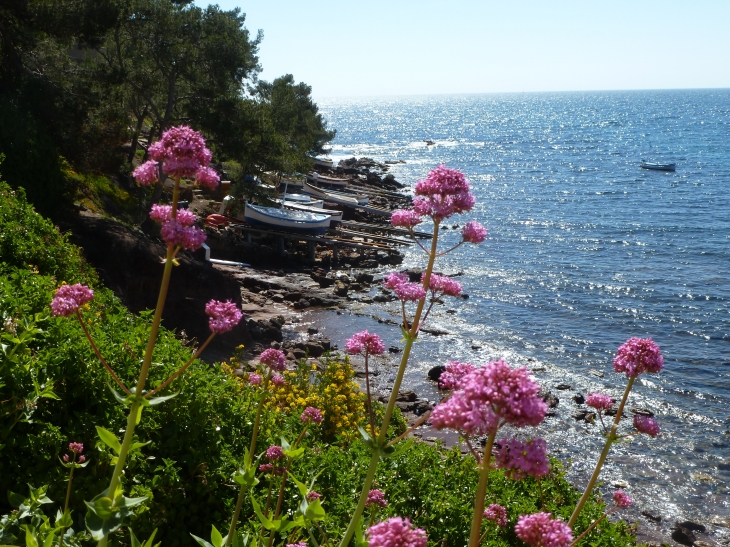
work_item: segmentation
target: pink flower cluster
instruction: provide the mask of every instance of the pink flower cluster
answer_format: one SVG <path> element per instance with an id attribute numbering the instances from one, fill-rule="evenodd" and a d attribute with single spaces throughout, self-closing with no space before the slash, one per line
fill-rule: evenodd
<path id="1" fill-rule="evenodd" d="M 318 409 L 310 406 L 305 408 L 303 412 L 300 416 L 300 420 L 305 423 L 313 422 L 314 423 L 319 424 L 322 422 L 323 418 L 322 412 Z"/>
<path id="2" fill-rule="evenodd" d="M 87 286 L 80 284 L 62 285 L 56 292 L 50 306 L 54 316 L 62 316 L 67 317 L 75 313 L 79 308 L 93 299 L 94 291 Z"/>
<path id="3" fill-rule="evenodd" d="M 660 349 L 657 344 L 653 342 L 651 338 L 644 339 L 633 337 L 619 347 L 617 354 L 613 361 L 613 367 L 616 372 L 624 372 L 628 378 L 636 378 L 641 374 L 646 372 L 657 373 L 661 371 L 664 364 Z"/>
<path id="4" fill-rule="evenodd" d="M 258 374 L 254 373 L 249 373 L 248 378 L 248 382 L 252 385 L 260 385 L 262 381 L 262 377 Z"/>
<path id="5" fill-rule="evenodd" d="M 306 501 L 311 502 L 318 499 L 321 499 L 322 495 L 315 491 L 310 491 L 306 496 Z"/>
<path id="6" fill-rule="evenodd" d="M 153 205 L 150 214 L 150 218 L 162 225 L 161 230 L 161 235 L 163 239 L 168 246 L 179 246 L 186 249 L 195 250 L 199 248 L 205 240 L 206 236 L 203 231 L 193 226 L 196 219 L 195 214 L 185 209 L 177 209 L 175 218 L 172 217 L 172 207 L 169 205 Z"/>
<path id="7" fill-rule="evenodd" d="M 657 437 L 660 432 L 660 427 L 657 421 L 650 417 L 638 414 L 636 414 L 633 420 L 633 424 L 636 429 L 639 433 L 643 433 L 648 435 L 654 438 Z"/>
<path id="8" fill-rule="evenodd" d="M 617 507 L 627 507 L 632 505 L 632 499 L 620 489 L 617 489 L 613 494 L 613 499 Z"/>
<path id="9" fill-rule="evenodd" d="M 369 547 L 426 547 L 427 543 L 427 537 L 424 530 L 418 528 L 414 528 L 409 519 L 404 519 L 400 517 L 393 517 L 370 527 L 366 532 Z"/>
<path id="10" fill-rule="evenodd" d="M 407 274 L 394 272 L 386 276 L 384 283 L 385 287 L 392 290 L 401 301 L 407 302 L 412 301 L 414 302 L 425 298 L 426 293 L 421 284 L 410 282 Z"/>
<path id="11" fill-rule="evenodd" d="M 540 478 L 548 474 L 550 467 L 547 451 L 546 442 L 542 439 L 529 440 L 524 442 L 515 438 L 501 441 L 501 448 L 495 453 L 496 467 L 505 469 L 505 475 L 509 478 L 515 480 L 521 480 L 527 476 L 531 476 L 535 478 Z"/>
<path id="12" fill-rule="evenodd" d="M 150 218 L 156 222 L 163 224 L 171 220 L 172 218 L 172 205 L 160 205 L 156 204 L 151 207 Z M 177 209 L 175 219 L 181 224 L 187 227 L 193 225 L 196 219 L 196 217 L 194 213 L 186 209 Z"/>
<path id="13" fill-rule="evenodd" d="M 475 370 L 476 367 L 470 363 L 463 363 L 456 361 L 448 361 L 444 370 L 439 378 L 439 389 L 454 389 L 460 387 L 460 383 L 464 376 Z"/>
<path id="14" fill-rule="evenodd" d="M 475 202 L 475 198 L 470 192 L 469 185 L 463 173 L 458 170 L 446 168 L 444 164 L 430 171 L 427 178 L 416 183 L 414 190 L 416 197 L 413 202 L 413 211 L 418 215 L 431 217 L 437 222 L 456 214 L 466 212 L 471 210 Z"/>
<path id="15" fill-rule="evenodd" d="M 240 321 L 242 317 L 242 312 L 235 303 L 229 301 L 223 302 L 212 300 L 205 306 L 205 313 L 210 317 L 209 322 L 209 326 L 212 332 L 218 334 L 227 332 L 233 329 Z"/>
<path id="16" fill-rule="evenodd" d="M 274 461 L 279 459 L 284 458 L 284 455 L 282 447 L 277 445 L 271 445 L 266 451 L 265 455 L 267 459 Z"/>
<path id="17" fill-rule="evenodd" d="M 259 358 L 260 362 L 269 367 L 271 370 L 280 372 L 286 370 L 286 358 L 283 352 L 274 348 L 270 348 L 261 353 Z"/>
<path id="18" fill-rule="evenodd" d="M 462 292 L 462 287 L 460 283 L 447 276 L 444 276 L 436 274 L 432 274 L 429 281 L 429 290 L 435 295 L 443 295 L 455 297 L 459 297 Z M 422 282 L 425 277 L 425 272 L 422 276 Z"/>
<path id="19" fill-rule="evenodd" d="M 161 161 L 164 172 L 173 177 L 196 177 L 199 184 L 213 188 L 218 184 L 219 178 L 216 172 L 208 166 L 212 157 L 211 152 L 206 148 L 204 139 L 199 133 L 186 126 L 178 126 L 167 130 L 159 141 L 150 146 L 148 150 L 151 160 L 141 165 L 134 170 L 133 175 L 140 184 L 148 185 L 158 180 L 158 167 Z"/>
<path id="20" fill-rule="evenodd" d="M 517 525 L 515 527 L 515 531 L 518 538 L 535 547 L 567 547 L 572 543 L 573 539 L 572 531 L 568 525 L 560 520 L 553 520 L 550 513 L 538 513 L 531 515 L 523 515 L 519 517 Z"/>
<path id="21" fill-rule="evenodd" d="M 283 376 L 279 374 L 276 374 L 272 376 L 271 381 L 275 387 L 281 387 L 286 384 L 286 380 Z"/>
<path id="22" fill-rule="evenodd" d="M 600 411 L 608 410 L 612 408 L 615 402 L 614 399 L 607 395 L 599 393 L 590 393 L 585 400 L 586 405 L 593 407 Z"/>
<path id="23" fill-rule="evenodd" d="M 462 238 L 464 242 L 476 244 L 482 243 L 486 239 L 487 233 L 487 229 L 479 223 L 475 221 L 469 221 L 462 229 Z"/>
<path id="24" fill-rule="evenodd" d="M 398 227 L 412 228 L 422 222 L 422 217 L 413 210 L 396 210 L 391 213 L 391 225 Z"/>
<path id="25" fill-rule="evenodd" d="M 387 503 L 384 492 L 378 489 L 373 489 L 369 491 L 365 505 L 367 507 L 374 505 L 381 507 L 386 507 Z"/>
<path id="26" fill-rule="evenodd" d="M 503 528 L 507 526 L 507 521 L 506 508 L 500 505 L 496 504 L 491 504 L 486 509 L 483 514 L 484 518 L 493 522 L 498 526 Z"/>
<path id="27" fill-rule="evenodd" d="M 286 547 L 307 547 L 307 543 L 303 541 L 301 541 L 296 543 L 290 544 L 286 544 Z"/>
<path id="28" fill-rule="evenodd" d="M 352 355 L 362 354 L 363 352 L 367 355 L 379 355 L 385 352 L 385 345 L 380 337 L 376 334 L 371 334 L 366 330 L 354 335 L 345 342 L 346 351 Z"/>
<path id="29" fill-rule="evenodd" d="M 543 421 L 548 407 L 538 394 L 540 387 L 530 378 L 530 373 L 526 368 L 512 369 L 502 359 L 480 368 L 476 368 L 462 378 L 459 389 L 455 390 L 449 399 L 435 408 L 430 417 L 433 426 L 439 429 L 448 428 L 472 434 L 483 434 L 494 432 L 505 423 L 509 423 L 517 427 L 536 426 Z"/>
<path id="30" fill-rule="evenodd" d="M 62 458 L 64 462 L 68 463 L 70 461 L 77 461 L 78 463 L 82 463 L 86 461 L 86 457 L 83 455 L 81 455 L 83 451 L 83 443 L 78 443 L 73 442 L 68 445 L 68 450 L 75 455 L 73 457 L 68 454 L 64 454 Z M 78 454 L 78 458 L 74 457 Z"/>
<path id="31" fill-rule="evenodd" d="M 73 452 L 77 454 L 81 454 L 83 451 L 83 444 L 81 443 L 71 442 L 68 447 L 69 451 Z"/>

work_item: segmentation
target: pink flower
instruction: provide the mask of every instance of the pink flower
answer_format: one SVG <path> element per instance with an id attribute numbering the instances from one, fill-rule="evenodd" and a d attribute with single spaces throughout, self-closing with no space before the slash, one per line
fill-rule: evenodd
<path id="1" fill-rule="evenodd" d="M 85 462 L 86 461 L 86 457 L 84 455 L 80 455 L 78 458 L 78 462 L 81 463 Z"/>
<path id="2" fill-rule="evenodd" d="M 209 322 L 209 326 L 212 332 L 218 334 L 227 332 L 233 329 L 240 321 L 242 317 L 242 313 L 238 308 L 236 304 L 230 301 L 224 302 L 212 300 L 205 306 L 205 313 L 210 316 Z"/>
<path id="3" fill-rule="evenodd" d="M 199 133 L 186 126 L 179 126 L 168 129 L 163 135 L 162 139 L 149 147 L 148 152 L 152 159 L 163 163 L 163 170 L 172 177 L 186 177 L 190 178 L 195 177 L 200 168 L 205 167 L 209 164 L 212 157 L 210 151 L 206 148 L 204 139 Z"/>
<path id="4" fill-rule="evenodd" d="M 384 492 L 378 489 L 373 489 L 369 491 L 365 505 L 367 507 L 374 505 L 381 507 L 386 507 L 387 503 Z"/>
<path id="5" fill-rule="evenodd" d="M 168 205 L 162 205 L 154 204 L 151 208 L 150 214 L 150 218 L 156 222 L 161 223 L 167 222 L 171 217 L 172 206 Z"/>
<path id="6" fill-rule="evenodd" d="M 87 286 L 80 284 L 63 285 L 57 290 L 51 303 L 52 314 L 55 316 L 61 316 L 68 317 L 77 311 L 79 307 L 84 305 L 93 299 L 94 291 Z"/>
<path id="7" fill-rule="evenodd" d="M 81 454 L 83 451 L 83 443 L 79 443 L 71 442 L 68 447 L 69 451 L 73 452 L 77 454 Z"/>
<path id="8" fill-rule="evenodd" d="M 405 283 L 409 283 L 409 278 L 407 274 L 395 272 L 393 272 L 385 277 L 384 283 L 383 283 L 385 287 L 391 290 L 395 290 L 395 288 Z"/>
<path id="9" fill-rule="evenodd" d="M 366 532 L 369 547 L 426 547 L 427 543 L 427 537 L 425 531 L 414 527 L 409 520 L 398 517 L 393 517 L 370 527 Z"/>
<path id="10" fill-rule="evenodd" d="M 439 429 L 448 428 L 472 434 L 483 434 L 495 431 L 505 423 L 509 423 L 517 427 L 536 426 L 543 421 L 548 407 L 538 394 L 540 387 L 530 378 L 530 373 L 526 368 L 512 369 L 502 360 L 489 363 L 486 367 L 477 368 L 463 377 L 460 386 L 449 399 L 435 408 L 430 417 L 433 426 Z"/>
<path id="11" fill-rule="evenodd" d="M 268 366 L 272 370 L 280 372 L 286 370 L 286 357 L 282 351 L 271 348 L 263 351 L 259 358 L 260 362 Z"/>
<path id="12" fill-rule="evenodd" d="M 371 334 L 366 330 L 352 336 L 352 337 L 345 342 L 346 349 L 349 354 L 354 355 L 363 353 L 363 350 L 368 355 L 378 355 L 384 353 L 385 349 L 385 345 L 380 337 L 376 334 Z"/>
<path id="13" fill-rule="evenodd" d="M 62 458 L 64 462 L 69 462 L 70 456 L 68 454 L 64 454 Z"/>
<path id="14" fill-rule="evenodd" d="M 529 544 L 536 547 L 569 547 L 573 540 L 572 532 L 569 526 L 561 520 L 551 520 L 551 513 L 537 513 L 532 515 L 523 515 L 519 517 L 515 530 L 516 534 L 520 539 Z"/>
<path id="15" fill-rule="evenodd" d="M 462 238 L 464 242 L 478 244 L 484 241 L 487 235 L 487 229 L 476 221 L 469 221 L 462 229 Z"/>
<path id="16" fill-rule="evenodd" d="M 614 370 L 617 372 L 625 372 L 627 377 L 634 378 L 645 372 L 659 373 L 663 367 L 663 359 L 659 347 L 649 338 L 644 339 L 633 337 L 619 347 L 617 354 L 613 361 Z"/>
<path id="17" fill-rule="evenodd" d="M 318 499 L 321 499 L 322 495 L 315 491 L 310 491 L 306 496 L 306 501 L 311 502 Z"/>
<path id="18" fill-rule="evenodd" d="M 158 181 L 159 165 L 157 161 L 150 160 L 138 166 L 133 172 L 133 176 L 140 185 L 148 186 L 157 181 Z"/>
<path id="19" fill-rule="evenodd" d="M 445 369 L 439 378 L 439 389 L 454 389 L 460 387 L 460 383 L 463 377 L 469 373 L 475 370 L 476 367 L 470 363 L 463 363 L 456 361 L 449 361 L 446 365 Z"/>
<path id="20" fill-rule="evenodd" d="M 305 408 L 304 412 L 300 416 L 300 420 L 305 423 L 311 422 L 319 424 L 322 422 L 323 418 L 322 412 L 318 409 L 310 406 Z"/>
<path id="21" fill-rule="evenodd" d="M 429 291 L 430 289 L 435 296 L 436 293 L 454 297 L 459 297 L 462 292 L 462 287 L 460 283 L 447 276 L 444 276 L 436 274 L 432 274 L 429 283 Z M 425 277 L 424 273 L 421 280 Z"/>
<path id="22" fill-rule="evenodd" d="M 274 385 L 275 386 L 280 387 L 285 386 L 286 382 L 285 378 L 282 375 L 276 374 L 272 376 L 271 381 Z"/>
<path id="23" fill-rule="evenodd" d="M 167 246 L 179 247 L 193 251 L 201 247 L 206 238 L 205 232 L 193 226 L 186 226 L 177 220 L 171 219 L 162 225 L 160 233 Z"/>
<path id="24" fill-rule="evenodd" d="M 260 385 L 262 381 L 262 377 L 258 374 L 254 373 L 250 373 L 248 376 L 248 382 L 252 385 Z"/>
<path id="25" fill-rule="evenodd" d="M 643 433 L 648 435 L 653 438 L 657 437 L 660 432 L 660 427 L 657 421 L 650 417 L 638 414 L 634 415 L 633 424 L 636 429 L 639 433 Z"/>
<path id="26" fill-rule="evenodd" d="M 500 505 L 496 504 L 492 504 L 484 511 L 483 515 L 485 519 L 492 521 L 500 527 L 506 527 L 507 523 L 506 508 Z"/>
<path id="27" fill-rule="evenodd" d="M 267 464 L 262 464 L 258 466 L 258 471 L 265 474 L 271 473 L 273 470 L 273 465 L 269 463 L 265 463 Z"/>
<path id="28" fill-rule="evenodd" d="M 529 440 L 524 443 L 514 438 L 507 440 L 500 441 L 501 447 L 496 454 L 496 467 L 505 469 L 505 475 L 509 478 L 515 480 L 521 480 L 527 476 L 531 476 L 535 478 L 540 478 L 548 474 L 550 467 L 545 440 L 541 439 Z"/>
<path id="29" fill-rule="evenodd" d="M 303 541 L 301 541 L 296 543 L 290 544 L 286 544 L 286 547 L 307 547 L 307 543 Z"/>
<path id="30" fill-rule="evenodd" d="M 416 302 L 426 297 L 426 293 L 421 284 L 408 282 L 410 283 L 404 283 L 396 287 L 394 291 L 397 297 L 404 302 Z"/>
<path id="31" fill-rule="evenodd" d="M 210 189 L 215 189 L 218 185 L 220 178 L 217 172 L 213 169 L 209 167 L 201 167 L 197 173 L 197 177 L 196 181 L 198 185 L 206 187 Z"/>
<path id="32" fill-rule="evenodd" d="M 396 210 L 391 213 L 391 225 L 398 227 L 412 228 L 422 222 L 422 217 L 412 210 Z"/>
<path id="33" fill-rule="evenodd" d="M 607 395 L 599 393 L 592 393 L 587 396 L 585 401 L 587 405 L 592 407 L 598 409 L 599 411 L 608 410 L 613 407 L 614 403 L 615 403 L 614 399 Z"/>
<path id="34" fill-rule="evenodd" d="M 284 455 L 282 447 L 277 445 L 271 445 L 266 451 L 266 458 L 273 461 L 284 458 Z"/>
<path id="35" fill-rule="evenodd" d="M 416 183 L 414 191 L 417 197 L 413 202 L 413 211 L 419 216 L 429 216 L 437 221 L 447 218 L 454 214 L 461 213 L 471 210 L 475 202 L 474 196 L 469 191 L 469 185 L 461 171 L 446 168 L 442 165 L 430 172 L 426 179 Z"/>
<path id="36" fill-rule="evenodd" d="M 627 507 L 633 504 L 631 498 L 620 489 L 617 489 L 613 494 L 613 499 L 617 507 Z"/>

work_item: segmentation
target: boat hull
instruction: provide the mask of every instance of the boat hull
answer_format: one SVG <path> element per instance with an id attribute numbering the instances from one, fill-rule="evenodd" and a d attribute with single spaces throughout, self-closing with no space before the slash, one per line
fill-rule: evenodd
<path id="1" fill-rule="evenodd" d="M 244 214 L 245 221 L 253 225 L 258 225 L 281 230 L 299 233 L 314 234 L 325 234 L 330 227 L 331 219 L 330 215 L 323 215 L 285 209 L 278 209 L 266 207 L 256 206 L 246 203 Z"/>
<path id="2" fill-rule="evenodd" d="M 293 202 L 289 202 L 283 201 L 283 207 L 288 209 L 313 213 L 318 214 L 329 215 L 332 222 L 341 222 L 343 218 L 343 212 L 337 210 L 321 208 Z"/>
<path id="3" fill-rule="evenodd" d="M 348 186 L 350 180 L 345 179 L 329 177 L 322 175 L 315 176 L 311 174 L 307 176 L 307 182 L 311 184 L 322 184 L 340 188 L 344 188 Z"/>
<path id="4" fill-rule="evenodd" d="M 666 171 L 670 171 L 672 172 L 676 170 L 676 164 L 674 163 L 663 164 L 657 163 L 645 162 L 640 163 L 640 168 L 649 170 Z"/>
<path id="5" fill-rule="evenodd" d="M 363 206 L 368 204 L 369 200 L 368 196 L 354 195 L 324 190 L 312 185 L 308 183 L 305 183 L 303 191 L 305 193 L 327 201 L 353 207 Z"/>

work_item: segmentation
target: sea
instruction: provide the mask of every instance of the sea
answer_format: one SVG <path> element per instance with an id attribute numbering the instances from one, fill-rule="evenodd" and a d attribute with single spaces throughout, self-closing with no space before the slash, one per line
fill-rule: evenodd
<path id="1" fill-rule="evenodd" d="M 438 236 L 444 250 L 460 241 L 459 226 L 474 218 L 488 227 L 489 237 L 481 246 L 464 245 L 437 260 L 436 270 L 457 276 L 469 298 L 447 301 L 430 315 L 427 328 L 447 333 L 439 336 L 423 334 L 415 345 L 404 386 L 435 402 L 441 395 L 425 376 L 431 367 L 453 359 L 481 364 L 497 358 L 534 370 L 536 380 L 560 399 L 556 414 L 536 431 L 515 433 L 545 437 L 552 454 L 564 461 L 570 481 L 585 486 L 604 441 L 597 426 L 570 417 L 579 409 L 572 396 L 598 391 L 620 398 L 627 379 L 613 371 L 612 360 L 618 347 L 630 337 L 651 337 L 661 348 L 666 363 L 662 373 L 641 375 L 627 405 L 652 411 L 662 428 L 658 439 L 641 436 L 614 446 L 601 478 L 606 497 L 619 485 L 635 500 L 634 518 L 644 510 L 662 517 L 662 528 L 684 518 L 707 524 L 730 515 L 730 89 L 690 90 L 530 93 L 327 99 L 317 102 L 329 127 L 337 130 L 330 157 L 336 161 L 352 157 L 394 162 L 388 171 L 409 188 L 439 164 L 465 172 L 478 202 L 470 213 L 449 219 Z M 354 303 L 351 313 L 313 312 L 306 316 L 342 347 L 351 334 L 365 328 L 384 337 L 388 345 L 401 346 L 399 329 L 388 322 L 399 321 L 400 305 Z M 425 254 L 416 245 L 407 249 L 402 268 L 425 266 Z M 645 171 L 639 167 L 641 160 L 676 163 L 676 172 Z M 382 391 L 389 386 L 398 354 L 378 370 Z M 715 534 L 727 538 L 729 529 L 710 526 Z M 621 431 L 631 432 L 629 418 Z"/>

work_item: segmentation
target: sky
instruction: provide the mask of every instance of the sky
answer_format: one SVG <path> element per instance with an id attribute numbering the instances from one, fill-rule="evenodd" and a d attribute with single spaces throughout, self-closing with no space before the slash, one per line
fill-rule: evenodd
<path id="1" fill-rule="evenodd" d="M 194 0 L 201 8 L 215 2 L 223 9 L 240 8 L 246 15 L 246 26 L 254 37 L 259 28 L 265 32 L 258 56 L 264 69 L 260 76 L 267 81 L 288 73 L 312 86 L 314 99 L 333 97 L 473 93 L 692 88 L 730 88 L 730 0 L 401 0 L 335 1 L 306 0 L 220 0 L 216 2 Z"/>

